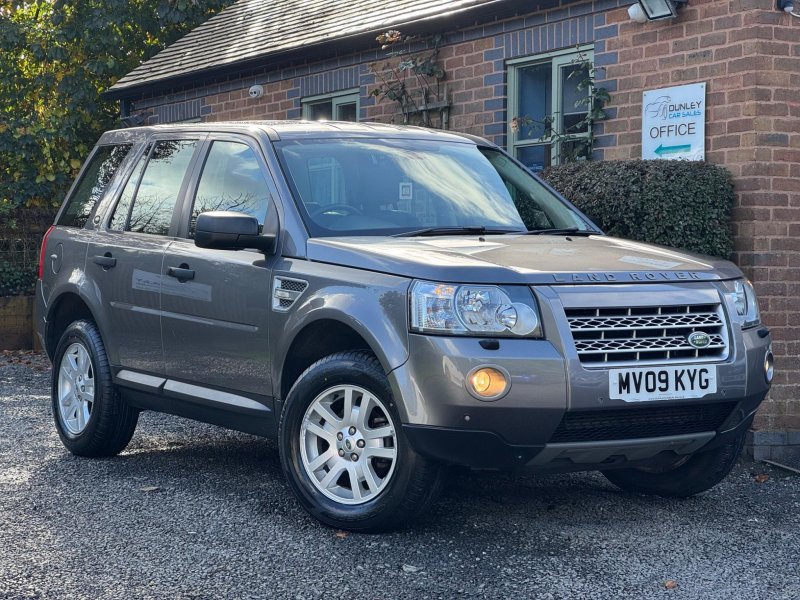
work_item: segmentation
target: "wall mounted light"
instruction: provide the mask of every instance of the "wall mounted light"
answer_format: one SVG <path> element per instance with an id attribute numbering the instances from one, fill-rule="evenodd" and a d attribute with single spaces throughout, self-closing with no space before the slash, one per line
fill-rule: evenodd
<path id="1" fill-rule="evenodd" d="M 646 23 L 648 20 L 646 15 L 642 9 L 638 2 L 630 6 L 627 11 L 630 18 L 634 21 L 640 23 Z"/>
<path id="2" fill-rule="evenodd" d="M 793 0 L 777 0 L 777 8 L 795 17 L 799 17 L 800 19 L 800 14 L 794 12 L 794 4 Z"/>
<path id="3" fill-rule="evenodd" d="M 686 0 L 638 0 L 636 4 L 631 5 L 628 9 L 628 13 L 631 19 L 637 22 L 642 23 L 649 21 L 673 18 L 677 15 L 677 9 L 689 2 Z M 778 2 L 784 1 L 792 1 L 790 0 L 778 0 Z"/>

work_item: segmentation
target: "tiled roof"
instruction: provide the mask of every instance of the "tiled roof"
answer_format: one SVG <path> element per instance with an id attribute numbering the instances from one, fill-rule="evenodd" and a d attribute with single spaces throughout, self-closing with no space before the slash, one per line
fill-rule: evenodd
<path id="1" fill-rule="evenodd" d="M 123 96 L 136 88 L 214 70 L 283 53 L 320 45 L 331 41 L 392 28 L 462 12 L 474 7 L 494 3 L 500 0 L 362 0 L 358 1 L 306 0 L 239 0 L 120 79 L 109 91 L 112 96 Z"/>

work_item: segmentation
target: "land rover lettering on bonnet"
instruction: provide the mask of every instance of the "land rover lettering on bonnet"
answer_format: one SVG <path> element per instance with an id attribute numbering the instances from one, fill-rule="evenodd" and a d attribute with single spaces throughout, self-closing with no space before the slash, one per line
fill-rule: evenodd
<path id="1" fill-rule="evenodd" d="M 141 410 L 162 411 L 278 440 L 282 470 L 301 506 L 324 524 L 353 531 L 379 531 L 408 525 L 434 502 L 448 466 L 535 472 L 598 470 L 623 490 L 676 497 L 704 492 L 725 478 L 740 453 L 746 431 L 774 376 L 769 331 L 761 325 L 753 288 L 731 262 L 610 237 L 502 149 L 473 136 L 388 125 L 296 122 L 203 123 L 136 128 L 105 133 L 86 161 L 43 243 L 36 303 L 38 333 L 53 364 L 52 403 L 55 426 L 66 448 L 78 456 L 97 457 L 122 453 L 133 435 Z"/>

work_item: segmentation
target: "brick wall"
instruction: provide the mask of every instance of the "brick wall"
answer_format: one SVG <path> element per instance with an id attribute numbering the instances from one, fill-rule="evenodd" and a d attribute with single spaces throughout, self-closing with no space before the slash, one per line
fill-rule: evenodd
<path id="1" fill-rule="evenodd" d="M 30 296 L 11 296 L 9 297 L 0 297 L 0 350 L 16 350 L 20 349 L 27 350 L 34 347 L 34 343 L 33 310 L 34 298 Z"/>
<path id="2" fill-rule="evenodd" d="M 447 33 L 440 53 L 451 98 L 450 129 L 481 135 L 504 147 L 507 139 L 506 60 L 592 43 L 603 86 L 613 94 L 605 122 L 597 124 L 595 159 L 624 159 L 641 157 L 641 102 L 643 90 L 695 82 L 707 82 L 706 111 L 706 159 L 726 166 L 734 175 L 737 194 L 735 213 L 736 260 L 753 280 L 760 295 L 764 322 L 772 329 L 778 371 L 771 397 L 758 414 L 758 428 L 800 430 L 800 322 L 800 112 L 800 21 L 776 10 L 773 0 L 693 0 L 674 20 L 640 24 L 628 19 L 629 0 L 566 1 L 554 7 L 552 0 L 549 7 L 530 5 L 531 13 Z M 319 61 L 207 81 L 161 96 L 141 97 L 132 103 L 134 112 L 149 114 L 148 123 L 198 118 L 208 121 L 228 119 L 299 119 L 303 97 L 355 88 L 360 89 L 361 120 L 402 122 L 396 103 L 378 102 L 369 94 L 376 82 L 367 65 L 386 56 L 377 47 Z M 249 98 L 248 87 L 261 83 L 266 93 L 258 99 Z"/>
<path id="3" fill-rule="evenodd" d="M 530 5 L 534 13 L 481 24 L 445 34 L 440 56 L 447 75 L 447 86 L 452 105 L 450 112 L 450 129 L 483 136 L 501 145 L 506 145 L 506 60 L 592 43 L 606 34 L 604 11 L 626 4 L 627 0 L 566 0 L 559 4 L 553 0 L 543 0 L 542 6 Z M 370 63 L 386 60 L 386 52 L 380 50 L 376 43 L 374 48 L 315 62 L 292 65 L 278 70 L 256 70 L 246 76 L 239 75 L 178 90 L 164 95 L 139 98 L 132 101 L 131 112 L 147 115 L 147 125 L 197 118 L 207 121 L 231 119 L 292 119 L 301 117 L 302 98 L 355 88 L 360 90 L 360 119 L 369 121 L 403 122 L 397 104 L 389 101 L 378 102 L 369 94 L 375 86 L 375 77 L 369 70 Z M 256 83 L 264 86 L 264 96 L 254 99 L 249 97 L 248 88 Z"/>
<path id="4" fill-rule="evenodd" d="M 605 159 L 641 158 L 641 98 L 644 89 L 707 81 L 706 110 L 706 158 L 724 166 L 734 174 L 737 201 L 734 209 L 736 261 L 753 281 L 760 298 L 763 319 L 772 331 L 777 373 L 771 396 L 757 416 L 757 428 L 800 430 L 800 323 L 797 318 L 800 311 L 800 21 L 776 10 L 774 0 L 693 0 L 674 21 L 639 24 L 630 20 L 624 7 L 607 12 L 608 36 L 603 51 L 596 54 L 597 60 L 609 65 L 604 75 L 616 89 L 610 105 L 617 108 L 616 117 L 603 124 L 603 133 L 609 138 Z"/>

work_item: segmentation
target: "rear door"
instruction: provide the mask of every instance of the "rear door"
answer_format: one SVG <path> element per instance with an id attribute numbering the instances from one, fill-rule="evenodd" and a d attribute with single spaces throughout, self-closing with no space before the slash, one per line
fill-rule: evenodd
<path id="1" fill-rule="evenodd" d="M 87 274 L 96 284 L 97 304 L 106 311 L 102 319 L 108 340 L 109 356 L 113 366 L 122 369 L 116 374 L 124 381 L 159 385 L 141 374 L 163 375 L 165 369 L 161 339 L 160 295 L 163 254 L 176 230 L 178 219 L 174 213 L 184 192 L 198 148 L 203 140 L 199 137 L 158 136 L 149 143 L 139 158 L 122 190 L 115 206 L 109 213 L 89 245 L 86 264 Z"/>
<path id="2" fill-rule="evenodd" d="M 180 228 L 181 236 L 171 241 L 166 251 L 162 272 L 163 339 L 168 380 L 166 390 L 176 395 L 208 400 L 213 403 L 258 410 L 271 404 L 270 354 L 267 325 L 270 306 L 270 281 L 275 255 L 267 255 L 255 250 L 230 251 L 198 248 L 194 243 L 194 224 L 199 213 L 215 210 L 236 211 L 251 215 L 273 232 L 278 231 L 274 185 L 269 177 L 258 145 L 246 136 L 211 134 L 197 169 L 196 183 L 188 195 Z M 225 390 L 227 394 L 214 393 L 209 390 Z"/>
<path id="3" fill-rule="evenodd" d="M 87 278 L 83 275 L 88 241 L 91 235 L 86 231 L 94 222 L 96 212 L 104 199 L 112 196 L 122 174 L 128 167 L 133 149 L 133 143 L 110 143 L 97 146 L 83 168 L 66 201 L 59 212 L 48 240 L 47 252 L 42 257 L 42 296 L 49 302 L 51 293 L 68 284 L 76 284 L 84 290 L 89 290 Z"/>

